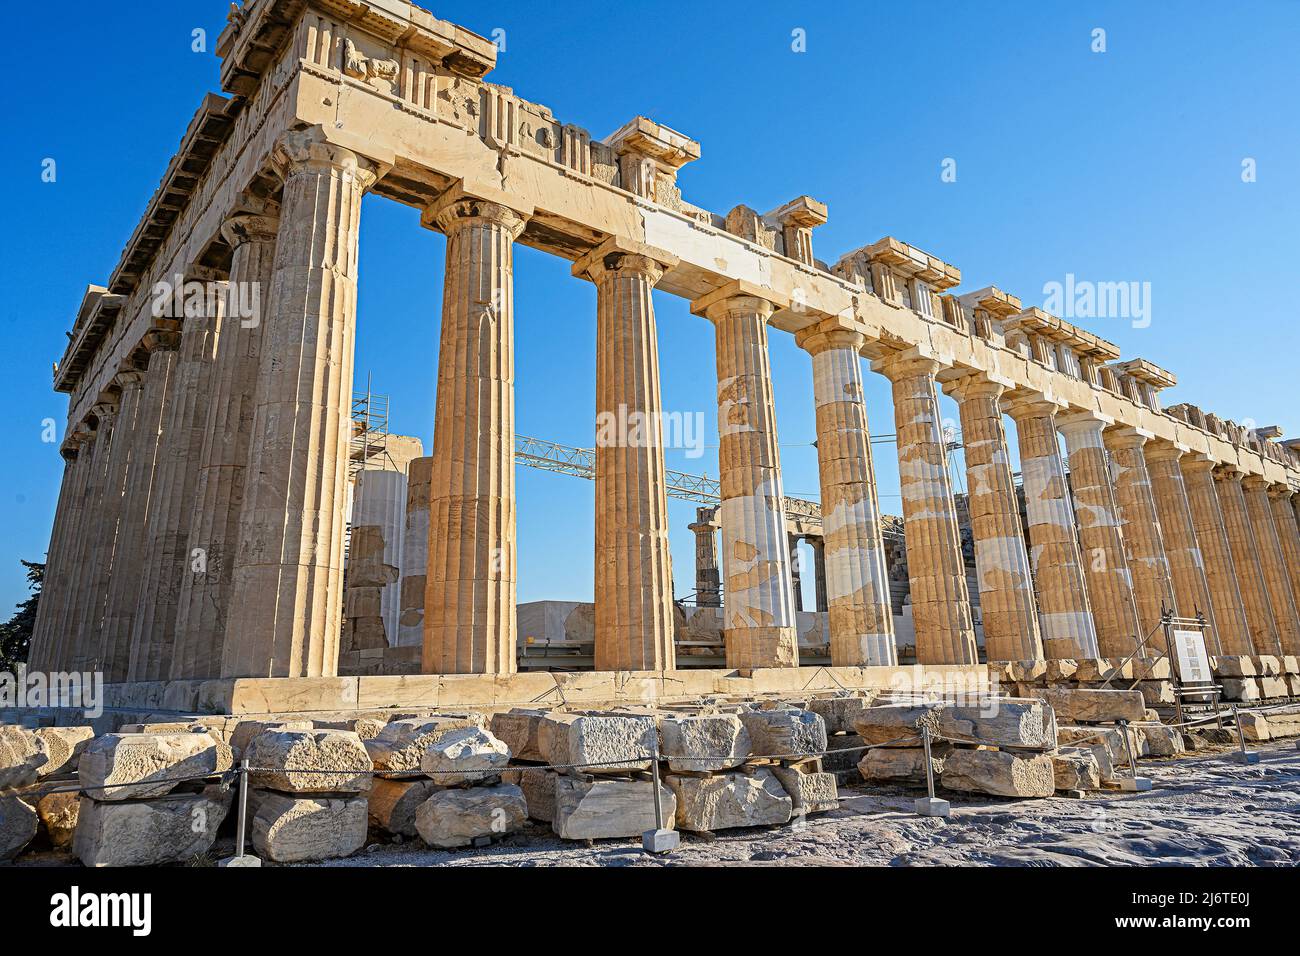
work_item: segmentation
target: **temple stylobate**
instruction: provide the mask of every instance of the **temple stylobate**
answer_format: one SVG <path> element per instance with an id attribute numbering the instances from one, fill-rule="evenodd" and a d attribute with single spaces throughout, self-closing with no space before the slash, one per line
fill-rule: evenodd
<path id="1" fill-rule="evenodd" d="M 764 214 L 742 205 L 722 215 L 690 204 L 678 186 L 679 170 L 702 156 L 699 142 L 640 115 L 602 140 L 487 79 L 497 60 L 493 43 L 399 0 L 247 0 L 220 37 L 222 95 L 206 96 L 112 275 L 86 291 L 53 382 L 69 399 L 63 475 L 31 656 L 35 670 L 101 669 L 115 684 L 338 675 L 351 491 L 352 396 L 361 202 L 368 193 L 420 209 L 422 226 L 447 235 L 434 449 L 420 484 L 424 566 L 401 576 L 422 586 L 422 673 L 505 675 L 516 669 L 516 499 L 514 477 L 514 243 L 562 256 L 596 291 L 596 416 L 637 411 L 652 427 L 595 448 L 595 658 L 597 670 L 666 673 L 676 669 L 659 372 L 653 289 L 683 298 L 715 334 L 720 455 L 720 548 L 726 666 L 742 672 L 800 666 L 793 564 L 787 534 L 769 341 L 790 334 L 812 363 L 824 534 L 817 586 L 829 616 L 831 665 L 888 668 L 898 662 L 869 422 L 889 418 L 862 398 L 866 369 L 891 382 L 917 663 L 964 667 L 986 661 L 1128 657 L 1158 625 L 1163 610 L 1206 619 L 1212 654 L 1300 655 L 1300 443 L 1158 399 L 1174 375 L 992 285 L 964 293 L 958 268 L 893 237 L 866 244 L 828 264 L 814 256 L 813 234 L 829 210 L 805 195 Z M 976 578 L 967 575 L 939 399 L 944 391 L 960 408 Z M 1023 471 L 1024 516 L 1011 469 L 1013 439 Z"/>

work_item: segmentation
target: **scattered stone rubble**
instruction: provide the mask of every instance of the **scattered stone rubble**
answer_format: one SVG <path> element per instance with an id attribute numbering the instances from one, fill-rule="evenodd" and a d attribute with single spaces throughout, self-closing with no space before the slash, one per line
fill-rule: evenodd
<path id="1" fill-rule="evenodd" d="M 799 700 L 706 698 L 661 709 L 584 710 L 520 708 L 494 713 L 440 713 L 243 719 L 145 720 L 96 736 L 91 727 L 0 727 L 0 860 L 12 860 L 32 843 L 69 851 L 89 867 L 174 864 L 211 853 L 220 829 L 233 833 L 234 765 L 249 761 L 248 838 L 255 853 L 271 863 L 290 863 L 351 855 L 373 840 L 420 840 L 432 848 L 451 850 L 486 845 L 537 821 L 567 840 L 629 839 L 656 827 L 652 754 L 659 758 L 662 825 L 693 833 L 785 824 L 795 817 L 835 810 L 845 784 L 926 787 L 922 729 L 930 731 L 930 766 L 937 787 L 947 791 L 1022 799 L 1116 788 L 1130 773 L 1128 759 L 1169 758 L 1208 743 L 1232 745 L 1236 732 L 1211 726 L 1187 731 L 1161 722 L 1163 692 L 1140 684 L 1169 682 L 1168 664 L 1054 661 L 1032 665 L 1007 665 L 1001 677 L 1019 696 L 955 701 L 844 691 Z M 1242 713 L 1243 734 L 1252 742 L 1300 734 L 1299 705 Z M 1284 659 L 1219 658 L 1220 680 L 1287 679 Z M 60 782 L 79 792 L 44 792 Z"/>

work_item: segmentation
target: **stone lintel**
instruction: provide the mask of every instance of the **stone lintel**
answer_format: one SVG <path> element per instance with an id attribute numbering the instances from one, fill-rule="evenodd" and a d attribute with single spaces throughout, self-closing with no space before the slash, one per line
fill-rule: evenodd
<path id="1" fill-rule="evenodd" d="M 1116 359 L 1122 354 L 1118 346 L 1045 311 L 1036 307 L 1031 307 L 1006 319 L 1005 330 L 1018 330 L 1069 346 L 1081 356 L 1100 362 Z"/>
<path id="2" fill-rule="evenodd" d="M 676 266 L 680 260 L 674 255 L 662 249 L 632 240 L 614 236 L 605 240 L 573 263 L 571 274 L 578 278 L 594 280 L 593 270 L 603 268 L 603 260 L 610 255 L 619 254 L 645 257 L 657 263 L 661 270 L 666 272 Z"/>
<path id="3" fill-rule="evenodd" d="M 961 280 L 961 273 L 957 268 L 911 245 L 888 236 L 860 250 L 870 262 L 883 264 L 900 275 L 917 278 L 925 282 L 936 291 L 943 291 L 958 285 Z"/>
<path id="4" fill-rule="evenodd" d="M 994 286 L 989 286 L 982 289 L 960 295 L 957 299 L 964 307 L 983 310 L 999 320 L 1004 320 L 1023 311 L 1021 299 Z"/>
<path id="5" fill-rule="evenodd" d="M 1283 428 L 1278 425 L 1268 425 L 1255 428 L 1254 435 L 1258 438 L 1264 440 L 1273 440 L 1280 439 L 1284 432 Z"/>
<path id="6" fill-rule="evenodd" d="M 763 215 L 763 219 L 778 223 L 782 226 L 790 226 L 804 228 L 813 228 L 828 222 L 828 207 L 823 203 L 806 195 L 802 195 Z"/>
<path id="7" fill-rule="evenodd" d="M 674 173 L 687 163 L 701 157 L 700 144 L 677 131 L 642 116 L 636 116 L 602 141 L 619 155 L 632 153 L 652 159 L 666 172 Z"/>
<path id="8" fill-rule="evenodd" d="M 1170 372 L 1145 359 L 1136 358 L 1120 363 L 1116 363 L 1113 367 L 1138 381 L 1148 385 L 1157 390 L 1172 387 L 1177 384 L 1177 378 Z"/>

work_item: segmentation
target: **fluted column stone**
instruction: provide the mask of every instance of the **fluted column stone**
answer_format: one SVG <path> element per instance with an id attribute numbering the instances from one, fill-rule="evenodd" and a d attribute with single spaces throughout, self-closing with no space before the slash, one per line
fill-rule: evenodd
<path id="1" fill-rule="evenodd" d="M 1129 566 L 1102 433 L 1106 422 L 1088 411 L 1057 415 L 1057 425 L 1065 439 L 1070 471 L 1070 483 L 1077 524 L 1081 555 L 1100 655 L 1109 658 L 1125 658 L 1137 651 L 1141 640 L 1131 572 Z"/>
<path id="2" fill-rule="evenodd" d="M 1287 485 L 1273 485 L 1268 492 L 1275 525 L 1294 599 L 1300 603 L 1300 529 L 1292 503 L 1293 494 Z M 1287 653 L 1300 655 L 1300 650 L 1292 650 Z"/>
<path id="3" fill-rule="evenodd" d="M 942 364 L 912 349 L 873 362 L 873 369 L 885 375 L 892 382 L 906 548 L 918 663 L 943 664 L 977 664 L 977 654 L 965 565 L 960 543 L 960 529 L 948 471 L 948 459 L 936 389 L 936 375 Z"/>
<path id="4" fill-rule="evenodd" d="M 816 543 L 818 609 L 828 609 L 831 659 L 834 666 L 883 666 L 897 664 L 897 656 L 883 530 L 864 394 L 861 352 L 866 337 L 832 320 L 797 336 L 797 343 L 812 355 L 817 445 L 824 536 Z"/>
<path id="5" fill-rule="evenodd" d="M 1256 552 L 1264 583 L 1267 599 L 1273 614 L 1281 655 L 1300 655 L 1300 619 L 1283 548 L 1269 499 L 1269 482 L 1262 477 L 1252 475 L 1244 478 L 1241 483 L 1250 525 L 1256 541 Z"/>
<path id="6" fill-rule="evenodd" d="M 58 626 L 75 587 L 74 568 L 74 554 L 79 540 L 86 485 L 89 476 L 91 455 L 88 447 L 92 432 L 79 425 L 64 440 L 59 452 L 66 463 L 47 555 L 41 595 L 33 628 L 29 660 L 32 671 L 51 671 L 57 669 L 60 633 Z"/>
<path id="7" fill-rule="evenodd" d="M 222 648 L 231 601 L 234 555 L 237 543 L 241 510 L 245 495 L 259 368 L 273 268 L 278 220 L 271 216 L 244 213 L 233 216 L 223 225 L 222 234 L 233 251 L 230 272 L 230 296 L 259 306 L 254 316 L 236 315 L 228 308 L 217 341 L 210 377 L 210 397 L 199 460 L 187 547 L 188 562 L 181 580 L 176 629 L 176 648 L 171 658 L 170 675 L 173 679 L 217 677 L 220 673 Z"/>
<path id="8" fill-rule="evenodd" d="M 595 666 L 597 670 L 667 670 L 675 666 L 672 576 L 668 535 L 667 490 L 657 336 L 652 291 L 669 263 L 635 248 L 606 243 L 574 264 L 573 275 L 593 281 L 597 287 L 595 493 Z"/>
<path id="9" fill-rule="evenodd" d="M 986 654 L 988 661 L 1043 660 L 1044 655 L 1030 565 L 1012 471 L 1001 402 L 1004 386 L 986 376 L 972 374 L 945 386 L 958 403 L 967 479 L 967 499 L 974 542 Z"/>
<path id="10" fill-rule="evenodd" d="M 1208 627 L 1207 649 L 1213 654 L 1220 654 L 1217 622 L 1203 556 L 1198 540 L 1181 468 L 1179 462 L 1184 452 L 1168 441 L 1145 442 L 1143 454 L 1150 480 L 1151 494 L 1157 515 L 1173 593 L 1173 607 L 1181 617 L 1191 618 L 1201 614 Z"/>
<path id="11" fill-rule="evenodd" d="M 1099 653 L 1095 627 L 1087 593 L 1072 505 L 1055 423 L 1056 404 L 1031 395 L 1010 403 L 1006 411 L 1016 420 L 1031 558 L 1046 659 L 1095 659 Z"/>
<path id="12" fill-rule="evenodd" d="M 723 296 L 705 306 L 693 306 L 715 324 L 718 395 L 722 547 L 724 558 L 724 637 L 729 668 L 794 667 L 799 663 L 791 565 L 788 547 L 767 330 L 773 306 L 759 297 L 739 294 Z"/>
<path id="13" fill-rule="evenodd" d="M 73 586 L 74 592 L 67 613 L 61 658 L 64 670 L 83 670 L 94 656 L 95 630 L 91 620 L 97 601 L 87 584 L 96 577 L 97 561 L 101 560 L 102 523 L 111 482 L 112 448 L 118 408 L 115 395 L 111 401 L 101 401 L 92 406 L 91 412 L 97 420 L 92 468 L 85 496 L 86 509 L 77 554 L 77 567 Z"/>
<path id="14" fill-rule="evenodd" d="M 326 141 L 318 127 L 284 134 L 276 144 L 273 159 L 284 180 L 269 301 L 259 363 L 256 404 L 222 658 L 222 676 L 333 676 L 337 671 L 340 630 L 356 311 L 359 219 L 362 197 L 377 176 L 369 161 Z"/>
<path id="15" fill-rule="evenodd" d="M 712 521 L 698 521 L 688 526 L 695 536 L 696 605 L 703 607 L 721 607 L 719 568 L 716 543 L 717 527 Z"/>
<path id="16" fill-rule="evenodd" d="M 1197 539 L 1203 560 L 1218 632 L 1218 640 L 1221 654 L 1231 656 L 1249 656 L 1256 653 L 1247 621 L 1243 597 L 1214 478 L 1214 462 L 1201 454 L 1187 454 L 1182 457 L 1180 464 Z"/>
<path id="17" fill-rule="evenodd" d="M 1260 545 L 1247 508 L 1242 482 L 1243 473 L 1233 466 L 1220 464 L 1212 472 L 1244 607 L 1252 645 L 1257 655 L 1278 655 L 1282 653 L 1278 626 L 1261 562 Z"/>
<path id="18" fill-rule="evenodd" d="M 516 668 L 517 547 L 514 454 L 513 244 L 526 224 L 527 215 L 501 204 L 478 199 L 455 187 L 425 211 L 424 220 L 446 233 L 446 262 L 437 385 L 437 403 L 431 473 L 422 670 L 427 673 L 513 673 Z"/>
<path id="19" fill-rule="evenodd" d="M 117 411 L 113 421 L 104 495 L 93 536 L 94 548 L 89 575 L 84 582 L 91 604 L 83 625 L 82 655 L 74 664 L 74 669 L 110 672 L 120 651 L 118 644 L 104 625 L 109 587 L 113 574 L 130 573 L 130 559 L 120 546 L 129 536 L 122 533 L 122 516 L 126 503 L 125 497 L 136 428 L 144 389 L 144 372 L 129 368 L 115 376 L 114 381 L 119 390 Z"/>

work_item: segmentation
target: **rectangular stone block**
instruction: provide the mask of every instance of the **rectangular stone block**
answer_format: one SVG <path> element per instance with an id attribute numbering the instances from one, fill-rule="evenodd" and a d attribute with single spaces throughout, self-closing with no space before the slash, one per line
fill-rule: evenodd
<path id="1" fill-rule="evenodd" d="M 786 708 L 742 711 L 739 716 L 750 738 L 751 754 L 756 757 L 788 757 L 818 753 L 826 749 L 827 735 L 825 724 L 821 716 L 809 710 Z"/>
<path id="2" fill-rule="evenodd" d="M 774 766 L 771 770 L 792 801 L 792 815 L 796 816 L 831 811 L 839 808 L 838 790 L 834 773 L 826 772 L 808 772 L 796 767 Z"/>
<path id="3" fill-rule="evenodd" d="M 956 749 L 945 759 L 941 782 L 946 789 L 1022 798 L 1051 797 L 1056 790 L 1053 760 L 1046 754 L 1025 754 L 1008 751 Z"/>
<path id="4" fill-rule="evenodd" d="M 598 714 L 550 714 L 539 731 L 539 740 L 545 749 L 549 763 L 558 767 L 576 766 L 585 774 L 619 773 L 649 769 L 649 760 L 644 758 L 653 751 L 656 745 L 655 721 L 650 717 Z"/>
<path id="5" fill-rule="evenodd" d="M 139 800 L 167 795 L 183 782 L 201 779 L 229 767 L 229 748 L 225 749 L 224 757 L 213 738 L 205 733 L 182 733 L 178 734 L 108 734 L 91 741 L 82 753 L 78 769 L 78 778 L 84 792 L 96 801 Z"/>
<path id="6" fill-rule="evenodd" d="M 1219 680 L 1222 687 L 1223 698 L 1228 701 L 1246 703 L 1255 702 L 1261 699 L 1260 685 L 1257 678 L 1251 677 L 1232 678 L 1224 677 Z"/>
<path id="7" fill-rule="evenodd" d="M 273 862 L 288 863 L 345 857 L 364 846 L 367 834 L 368 804 L 365 796 L 299 796 L 269 791 L 257 791 L 255 799 L 250 792 L 251 840 L 258 855 Z"/>
<path id="8" fill-rule="evenodd" d="M 1259 672 L 1256 663 L 1252 658 L 1244 656 L 1220 656 L 1212 659 L 1212 668 L 1215 676 L 1222 678 L 1231 677 L 1235 678 L 1256 676 Z"/>
<path id="9" fill-rule="evenodd" d="M 978 744 L 1002 748 L 1046 751 L 1056 748 L 1056 723 L 1053 708 L 1036 699 L 989 698 L 969 705 L 947 705 L 940 708 L 938 732 L 943 739 L 950 742 Z"/>
<path id="10" fill-rule="evenodd" d="M 1265 699 L 1284 698 L 1289 696 L 1289 686 L 1285 678 L 1280 676 L 1261 676 L 1256 679 L 1259 683 L 1261 697 Z"/>
<path id="11" fill-rule="evenodd" d="M 547 712 L 542 710 L 515 708 L 509 711 L 493 714 L 490 719 L 490 728 L 493 734 L 507 744 L 510 749 L 513 759 L 543 763 L 548 759 L 540 746 L 539 734 L 541 726 L 547 718 Z"/>
<path id="12" fill-rule="evenodd" d="M 1137 688 L 1142 695 L 1145 703 L 1148 707 L 1171 707 L 1175 705 L 1175 696 L 1172 682 L 1167 680 L 1154 680 L 1148 681 L 1144 680 L 1138 683 Z"/>
<path id="13" fill-rule="evenodd" d="M 255 737 L 248 747 L 246 756 L 250 764 L 249 783 L 256 788 L 293 793 L 363 793 L 370 787 L 372 762 L 360 738 L 353 732 L 311 729 L 307 730 L 268 730 Z M 361 799 L 363 820 L 365 815 L 365 800 Z M 337 808 L 329 806 L 331 814 Z"/>
<path id="14" fill-rule="evenodd" d="M 652 781 L 648 777 L 643 779 L 599 778 L 588 775 L 557 775 L 555 783 L 555 809 L 552 828 L 560 838 L 573 840 L 638 837 L 643 833 L 655 828 Z M 676 798 L 672 788 L 660 784 L 661 810 L 665 826 L 670 827 L 676 816 Z"/>
<path id="15" fill-rule="evenodd" d="M 862 737 L 855 733 L 849 733 L 828 738 L 827 745 L 827 754 L 822 758 L 824 769 L 829 772 L 834 772 L 854 769 L 865 753 L 865 743 Z"/>
<path id="16" fill-rule="evenodd" d="M 856 716 L 872 705 L 873 700 L 872 696 L 842 696 L 811 698 L 806 708 L 822 717 L 828 737 L 843 733 L 853 733 L 853 721 Z"/>
<path id="17" fill-rule="evenodd" d="M 1091 747 L 1064 747 L 1051 754 L 1055 787 L 1057 791 L 1080 790 L 1096 790 L 1101 788 L 1101 768 Z"/>
<path id="18" fill-rule="evenodd" d="M 758 768 L 754 773 L 729 772 L 703 776 L 668 775 L 666 781 L 677 800 L 675 820 L 678 829 L 698 832 L 740 827 L 778 825 L 789 821 L 793 806 L 793 801 L 772 771 L 766 768 Z"/>
<path id="19" fill-rule="evenodd" d="M 557 772 L 541 768 L 526 768 L 521 767 L 503 769 L 501 776 L 503 783 L 518 786 L 523 793 L 526 803 L 528 816 L 532 819 L 549 824 L 554 821 L 555 809 Z"/>
<path id="20" fill-rule="evenodd" d="M 1059 721 L 1096 723 L 1121 720 L 1138 721 L 1145 718 L 1146 705 L 1141 692 L 1134 690 L 1069 688 L 1057 686 L 1031 692 L 1034 696 L 1046 701 L 1054 711 Z"/>
<path id="21" fill-rule="evenodd" d="M 415 823 L 415 813 L 419 806 L 441 788 L 431 780 L 394 780 L 378 778 L 373 781 L 368 797 L 368 815 L 370 824 L 387 832 L 413 838 L 417 835 Z"/>
<path id="22" fill-rule="evenodd" d="M 666 716 L 659 724 L 661 756 L 667 759 L 669 769 L 675 772 L 712 772 L 737 767 L 749 757 L 751 748 L 750 737 L 740 717 L 734 714 Z"/>
<path id="23" fill-rule="evenodd" d="M 927 781 L 923 748 L 880 747 L 867 752 L 858 763 L 858 770 L 863 780 L 869 782 L 904 785 L 908 784 L 925 785 Z M 941 744 L 931 748 L 931 769 L 937 783 L 944 766 L 944 759 L 952 750 L 951 745 Z"/>
<path id="24" fill-rule="evenodd" d="M 209 787 L 200 793 L 173 794 L 146 800 L 103 802 L 82 797 L 78 810 L 78 820 L 73 840 L 73 852 L 85 866 L 96 867 L 153 866 L 186 861 L 211 849 L 233 798 L 233 791 L 221 792 L 219 787 Z"/>

